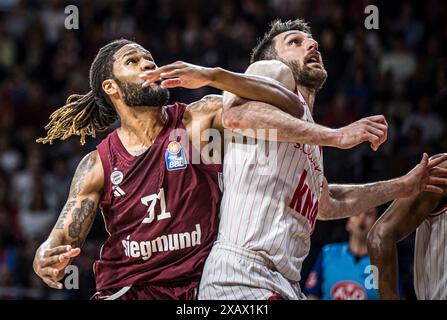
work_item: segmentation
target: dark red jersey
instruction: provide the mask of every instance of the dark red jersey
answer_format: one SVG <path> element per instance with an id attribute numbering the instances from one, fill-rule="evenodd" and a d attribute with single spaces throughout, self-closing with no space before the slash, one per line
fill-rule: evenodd
<path id="1" fill-rule="evenodd" d="M 167 107 L 168 120 L 152 145 L 144 154 L 137 156 L 130 155 L 120 141 L 116 130 L 108 135 L 97 147 L 104 170 L 104 190 L 99 206 L 102 211 L 109 236 L 101 250 L 100 258 L 94 265 L 97 291 L 134 284 L 173 285 L 199 279 L 206 259 L 217 234 L 218 214 L 221 196 L 218 177 L 220 170 L 220 165 L 194 164 L 193 152 L 182 120 L 186 105 L 178 103 Z"/>

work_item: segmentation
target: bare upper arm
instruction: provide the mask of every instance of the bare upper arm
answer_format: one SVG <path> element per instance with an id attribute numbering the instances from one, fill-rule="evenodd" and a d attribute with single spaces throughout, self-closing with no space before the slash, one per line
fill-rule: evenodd
<path id="1" fill-rule="evenodd" d="M 222 118 L 222 95 L 207 95 L 200 100 L 189 104 L 185 112 L 183 120 L 185 127 L 188 129 L 192 122 L 199 121 L 201 129 L 214 128 L 223 131 Z"/>
<path id="2" fill-rule="evenodd" d="M 267 77 L 271 81 L 272 79 L 276 81 L 281 85 L 291 91 L 295 91 L 295 82 L 293 74 L 291 69 L 286 65 L 282 62 L 278 60 L 262 60 L 254 63 L 249 66 L 245 72 L 247 74 L 263 77 Z M 223 95 L 223 106 L 224 110 L 225 110 L 234 106 L 243 104 L 246 100 L 242 98 L 237 96 L 232 93 L 225 91 Z"/>
<path id="3" fill-rule="evenodd" d="M 71 198 L 75 197 L 79 195 L 87 195 L 93 193 L 101 193 L 103 189 L 104 183 L 104 174 L 102 165 L 100 157 L 98 151 L 94 150 L 86 155 L 79 163 L 72 180 L 69 197 Z"/>
<path id="4" fill-rule="evenodd" d="M 185 111 L 183 122 L 186 128 L 190 140 L 195 149 L 200 150 L 201 158 L 206 163 L 222 164 L 223 139 L 222 139 L 224 130 L 222 122 L 222 95 L 207 95 L 200 100 L 190 104 Z M 209 140 L 205 140 L 207 136 Z"/>
<path id="5" fill-rule="evenodd" d="M 64 207 L 54 227 L 50 236 L 57 237 L 63 244 L 67 243 L 77 247 L 81 246 L 92 224 L 103 189 L 104 183 L 104 175 L 101 161 L 98 152 L 95 150 L 86 155 L 80 162 L 76 170 L 72 181 L 68 198 Z"/>
<path id="6" fill-rule="evenodd" d="M 398 199 L 393 202 L 379 219 L 374 226 L 378 230 L 383 234 L 387 234 L 393 237 L 398 242 L 416 230 L 419 225 L 433 212 L 439 204 L 442 198 L 447 196 L 445 191 L 443 195 L 427 192 L 425 192 L 415 197 Z"/>

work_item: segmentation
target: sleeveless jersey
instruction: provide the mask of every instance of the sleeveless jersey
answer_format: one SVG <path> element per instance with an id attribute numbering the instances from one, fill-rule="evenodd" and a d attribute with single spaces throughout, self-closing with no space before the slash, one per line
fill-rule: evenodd
<path id="1" fill-rule="evenodd" d="M 221 220 L 219 225 L 218 242 L 254 251 L 262 256 L 266 260 L 287 279 L 295 282 L 300 280 L 300 272 L 302 263 L 307 255 L 310 248 L 310 238 L 315 222 L 318 209 L 318 204 L 323 182 L 323 156 L 321 146 L 277 142 L 273 151 L 269 151 L 270 163 L 260 161 L 259 152 L 263 152 L 259 147 L 259 143 L 250 145 L 239 143 L 226 139 L 223 168 L 223 195 L 221 207 Z M 302 95 L 296 90 L 305 110 L 302 120 L 314 123 L 311 112 Z"/>
<path id="2" fill-rule="evenodd" d="M 186 105 L 178 103 L 171 106 L 165 107 L 168 117 L 167 123 L 146 152 L 138 156 L 131 155 L 124 147 L 116 130 L 111 133 L 97 146 L 104 170 L 104 190 L 99 206 L 102 212 L 109 237 L 101 249 L 100 258 L 94 265 L 97 291 L 137 284 L 172 285 L 199 280 L 207 256 L 216 237 L 220 200 L 221 196 L 218 178 L 220 165 L 191 164 L 192 149 L 182 120 Z"/>
<path id="3" fill-rule="evenodd" d="M 444 198 L 438 208 L 425 219 L 417 229 L 416 233 L 415 250 L 414 277 L 414 285 L 417 298 L 423 300 L 447 300 L 447 214 L 447 198 Z"/>

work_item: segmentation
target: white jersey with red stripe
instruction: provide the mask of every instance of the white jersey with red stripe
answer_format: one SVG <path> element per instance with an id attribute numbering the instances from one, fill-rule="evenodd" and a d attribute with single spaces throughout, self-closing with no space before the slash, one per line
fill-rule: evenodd
<path id="1" fill-rule="evenodd" d="M 318 146 L 279 142 L 275 144 L 274 152 L 269 151 L 269 156 L 275 165 L 268 164 L 259 160 L 260 145 L 249 145 L 226 140 L 223 170 L 223 196 L 221 204 L 218 238 L 206 263 L 198 298 L 211 299 L 223 296 L 212 293 L 217 283 L 231 286 L 232 282 L 248 286 L 262 288 L 267 282 L 254 275 L 255 282 L 242 278 L 243 273 L 236 270 L 237 266 L 232 265 L 229 271 L 223 270 L 217 280 L 215 266 L 225 267 L 217 262 L 226 258 L 222 250 L 230 251 L 241 258 L 252 255 L 257 257 L 256 261 L 264 261 L 264 265 L 278 273 L 282 280 L 276 280 L 278 287 L 284 288 L 284 282 L 297 283 L 300 279 L 301 266 L 310 249 L 310 237 L 313 230 L 318 210 L 318 204 L 324 177 L 322 148 Z M 297 92 L 305 110 L 302 120 L 314 123 L 311 112 L 302 95 Z M 258 295 L 227 295 L 222 298 L 260 298 Z M 279 292 L 285 298 L 300 298 L 296 292 Z M 218 251 L 222 252 L 219 257 Z"/>
<path id="2" fill-rule="evenodd" d="M 447 218 L 447 201 L 444 201 L 443 205 L 438 208 L 434 213 L 430 214 L 428 218 L 423 221 L 416 231 L 415 253 L 414 274 L 414 285 L 417 298 L 423 300 L 447 300 Z"/>

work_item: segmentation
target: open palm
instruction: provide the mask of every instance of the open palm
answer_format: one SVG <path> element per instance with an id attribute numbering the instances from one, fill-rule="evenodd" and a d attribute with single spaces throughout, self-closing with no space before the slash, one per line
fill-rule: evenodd
<path id="1" fill-rule="evenodd" d="M 414 167 L 411 171 L 404 176 L 403 191 L 406 197 L 416 195 L 422 192 L 429 192 L 442 193 L 443 189 L 438 185 L 447 184 L 447 169 L 436 166 L 447 160 L 447 156 L 442 156 L 429 160 L 428 156 L 425 152 L 420 163 Z"/>

